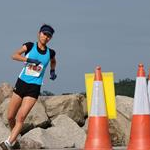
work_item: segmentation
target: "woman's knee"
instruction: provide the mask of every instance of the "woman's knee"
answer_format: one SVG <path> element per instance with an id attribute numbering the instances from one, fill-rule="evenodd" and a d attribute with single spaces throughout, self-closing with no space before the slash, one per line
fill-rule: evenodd
<path id="1" fill-rule="evenodd" d="M 7 114 L 7 119 L 9 122 L 14 121 L 15 121 L 15 115 L 14 115 L 10 113 Z"/>
<path id="2" fill-rule="evenodd" d="M 18 113 L 16 118 L 16 122 L 24 122 L 24 121 L 26 117 L 23 113 L 19 112 L 21 113 Z"/>

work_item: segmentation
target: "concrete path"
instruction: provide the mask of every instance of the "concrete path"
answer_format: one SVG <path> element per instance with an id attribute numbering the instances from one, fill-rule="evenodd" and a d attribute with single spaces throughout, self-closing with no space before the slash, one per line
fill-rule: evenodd
<path id="1" fill-rule="evenodd" d="M 63 149 L 45 149 L 46 150 L 84 150 L 82 149 L 69 148 L 65 148 Z M 113 147 L 113 150 L 126 150 L 126 147 Z M 32 150 L 39 150 L 37 149 L 29 149 Z M 0 150 L 2 150 L 1 147 Z M 41 150 L 41 149 L 40 148 L 40 150 Z M 43 149 L 43 150 L 44 150 L 44 149 Z"/>
<path id="2" fill-rule="evenodd" d="M 125 147 L 114 147 L 113 150 L 127 150 L 127 148 Z"/>
<path id="3" fill-rule="evenodd" d="M 66 148 L 62 149 L 45 149 L 46 150 L 84 150 L 82 149 L 70 148 Z M 126 147 L 113 147 L 113 150 L 126 150 Z M 33 150 L 33 149 L 32 148 L 32 150 Z M 37 149 L 36 148 L 36 150 L 37 150 Z M 43 150 L 44 150 L 44 149 L 43 149 Z"/>

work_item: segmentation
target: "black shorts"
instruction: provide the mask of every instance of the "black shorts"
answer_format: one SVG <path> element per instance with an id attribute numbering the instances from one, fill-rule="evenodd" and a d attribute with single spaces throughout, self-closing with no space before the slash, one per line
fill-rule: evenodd
<path id="1" fill-rule="evenodd" d="M 27 96 L 34 97 L 32 98 L 38 99 L 39 94 L 40 96 L 40 91 L 41 85 L 34 84 L 30 84 L 25 82 L 19 78 L 18 79 L 16 83 L 15 87 L 13 91 L 22 98 L 26 97 Z"/>

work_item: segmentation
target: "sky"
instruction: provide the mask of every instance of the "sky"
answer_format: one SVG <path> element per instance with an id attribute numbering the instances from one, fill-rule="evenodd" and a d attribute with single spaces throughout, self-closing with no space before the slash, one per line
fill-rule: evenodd
<path id="1" fill-rule="evenodd" d="M 147 76 L 150 65 L 150 0 L 71 0 L 27 0 L 23 1 L 17 0 L 10 1 L 6 0 L 0 2 L 0 48 L 1 52 L 0 59 L 0 84 L 6 82 L 14 86 L 17 79 L 23 66 L 23 62 L 13 61 L 10 56 L 26 42 L 37 42 L 37 34 L 41 25 L 45 23 L 49 24 L 56 30 L 52 40 L 48 45 L 56 51 L 57 66 L 56 68 L 57 78 L 54 82 L 49 79 L 49 68 L 47 68 L 42 89 L 50 91 L 56 94 L 85 92 L 85 81 L 84 77 L 85 73 L 90 73 L 94 72 L 95 67 L 99 65 L 101 66 L 103 72 L 113 72 L 115 82 L 126 78 L 135 79 L 138 66 L 139 63 L 143 62 Z"/>

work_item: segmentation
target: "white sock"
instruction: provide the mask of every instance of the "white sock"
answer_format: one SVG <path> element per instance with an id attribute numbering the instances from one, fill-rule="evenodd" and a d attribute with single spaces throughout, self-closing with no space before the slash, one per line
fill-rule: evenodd
<path id="1" fill-rule="evenodd" d="M 9 142 L 10 136 L 6 139 L 8 140 L 4 140 L 6 141 L 4 142 L 7 147 L 9 148 L 13 146 L 16 142 L 17 140 L 19 142 L 21 138 L 21 134 L 19 134 L 16 139 L 12 144 Z"/>
<path id="2" fill-rule="evenodd" d="M 9 140 L 10 139 L 10 135 L 7 139 L 8 140 L 4 140 L 6 141 L 4 142 L 6 146 L 10 147 L 14 146 L 14 145 L 16 142 L 17 140 L 19 142 L 21 138 L 21 134 L 19 134 L 14 142 L 11 144 Z"/>
<path id="3" fill-rule="evenodd" d="M 13 146 L 12 145 L 9 141 L 8 139 L 6 140 L 4 141 L 6 142 L 4 142 L 8 149 L 9 149 Z"/>

